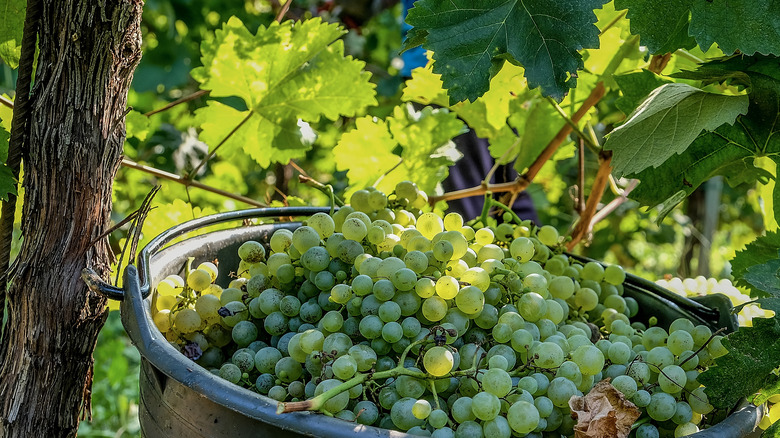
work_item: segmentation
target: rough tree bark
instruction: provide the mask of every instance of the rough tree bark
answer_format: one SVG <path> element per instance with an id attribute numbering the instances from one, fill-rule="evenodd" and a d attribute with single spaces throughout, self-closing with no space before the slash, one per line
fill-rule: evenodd
<path id="1" fill-rule="evenodd" d="M 23 245 L 17 259 L 8 295 L 9 320 L 0 347 L 0 438 L 23 437 L 70 437 L 76 434 L 80 413 L 89 408 L 89 393 L 91 386 L 92 356 L 98 333 L 106 318 L 105 299 L 90 292 L 78 276 L 83 267 L 90 267 L 107 278 L 111 252 L 106 242 L 90 244 L 109 224 L 113 180 L 120 162 L 125 135 L 124 122 L 127 92 L 141 53 L 140 22 L 143 0 L 43 0 L 39 28 L 39 53 L 24 160 Z"/>

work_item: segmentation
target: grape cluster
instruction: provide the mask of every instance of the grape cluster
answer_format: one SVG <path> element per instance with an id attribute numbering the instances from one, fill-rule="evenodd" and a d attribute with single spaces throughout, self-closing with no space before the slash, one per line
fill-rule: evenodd
<path id="1" fill-rule="evenodd" d="M 157 285 L 153 319 L 160 331 L 185 355 L 225 379 L 281 402 L 280 409 L 297 402 L 348 421 L 436 437 L 522 437 L 573 436 L 575 423 L 569 407 L 570 398 L 586 394 L 599 381 L 606 379 L 642 412 L 634 432 L 635 437 L 684 436 L 697 431 L 704 417 L 713 410 L 697 378 L 701 370 L 727 351 L 707 327 L 680 318 L 667 330 L 629 320 L 639 311 L 636 300 L 623 296 L 624 271 L 619 266 L 577 262 L 562 253 L 562 239 L 552 226 L 535 227 L 529 222 L 467 225 L 457 213 L 442 215 L 427 210 L 427 196 L 411 182 L 401 182 L 389 196 L 372 188 L 355 192 L 347 205 L 332 215 L 316 213 L 295 230 L 277 229 L 266 246 L 253 240 L 240 246 L 237 275 L 225 289 L 215 284 L 217 266 L 208 262 L 186 271 L 185 278 L 172 274 Z"/>
<path id="2" fill-rule="evenodd" d="M 711 294 L 720 293 L 726 295 L 730 300 L 734 307 L 747 303 L 753 300 L 748 294 L 734 286 L 729 279 L 724 279 L 706 278 L 702 276 L 694 278 L 687 278 L 683 279 L 676 277 L 657 280 L 657 284 L 674 292 L 681 296 L 688 297 L 703 296 Z M 766 310 L 755 304 L 746 304 L 737 315 L 739 326 L 752 326 L 752 319 L 757 317 L 762 318 L 770 318 L 774 315 L 772 311 Z"/>

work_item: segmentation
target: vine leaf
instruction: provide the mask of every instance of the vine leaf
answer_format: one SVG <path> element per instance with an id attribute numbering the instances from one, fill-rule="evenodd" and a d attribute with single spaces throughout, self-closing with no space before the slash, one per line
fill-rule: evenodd
<path id="1" fill-rule="evenodd" d="M 0 58 L 9 66 L 13 69 L 17 69 L 21 54 L 21 42 L 23 35 L 23 25 L 25 16 L 27 0 L 0 0 L 0 14 L 3 18 L 0 22 Z"/>
<path id="2" fill-rule="evenodd" d="M 626 123 L 614 130 L 609 136 L 604 146 L 608 150 L 613 150 L 612 166 L 614 174 L 619 177 L 625 174 L 634 174 L 650 167 L 658 167 L 673 155 L 682 153 L 696 138 L 702 130 L 713 130 L 726 123 L 732 124 L 737 116 L 748 112 L 748 96 L 730 96 L 708 93 L 686 84 L 673 83 L 663 85 L 652 92 L 648 97 L 632 114 Z"/>
<path id="3" fill-rule="evenodd" d="M 775 259 L 764 263 L 750 266 L 744 274 L 743 279 L 752 286 L 768 294 L 769 297 L 755 300 L 756 303 L 760 304 L 763 309 L 771 310 L 780 316 L 780 277 L 778 277 L 778 271 L 780 271 L 780 259 Z M 739 311 L 746 303 L 735 308 L 735 311 Z"/>
<path id="4" fill-rule="evenodd" d="M 238 123 L 248 117 L 244 124 L 225 144 L 225 148 L 242 148 L 260 164 L 266 166 L 271 162 L 286 162 L 290 159 L 303 156 L 311 146 L 312 132 L 307 122 L 317 122 L 323 116 L 333 121 L 341 116 L 353 116 L 370 105 L 376 105 L 374 85 L 369 82 L 369 74 L 363 71 L 364 63 L 345 56 L 343 42 L 338 39 L 344 32 L 338 25 L 324 23 L 318 18 L 295 23 L 288 21 L 260 27 L 255 35 L 251 34 L 239 19 L 232 17 L 216 32 L 213 40 L 202 44 L 202 66 L 193 70 L 192 75 L 213 98 L 239 97 L 246 109 L 233 107 L 216 100 L 210 100 L 206 107 L 196 111 L 197 119 L 202 122 L 201 139 L 213 147 L 223 140 Z"/>
<path id="5" fill-rule="evenodd" d="M 640 35 L 642 43 L 653 53 L 669 53 L 681 48 L 691 48 L 697 43 L 705 51 L 715 42 L 724 53 L 732 54 L 738 51 L 745 55 L 768 54 L 780 55 L 780 0 L 709 1 L 689 0 L 616 0 L 615 5 L 616 9 L 627 9 L 632 33 Z"/>
<path id="6" fill-rule="evenodd" d="M 132 110 L 125 116 L 126 134 L 127 138 L 133 137 L 137 138 L 141 141 L 145 141 L 149 134 L 150 128 L 150 121 L 148 117 L 138 111 Z"/>
<path id="7" fill-rule="evenodd" d="M 747 114 L 739 115 L 733 125 L 723 124 L 714 131 L 702 133 L 683 152 L 668 159 L 656 168 L 648 168 L 632 175 L 642 181 L 630 196 L 644 205 L 664 204 L 666 212 L 683 199 L 695 189 L 706 180 L 717 175 L 723 175 L 730 185 L 766 181 L 773 176 L 759 165 L 769 157 L 776 158 L 780 151 L 780 74 L 777 57 L 757 57 L 737 56 L 718 60 L 705 64 L 695 72 L 685 72 L 677 76 L 694 77 L 706 84 L 723 82 L 747 89 L 749 104 Z M 780 198 L 780 188 L 775 184 L 774 198 Z M 780 216 L 780 201 L 775 206 L 775 214 Z M 664 215 L 659 215 L 659 222 Z"/>
<path id="8" fill-rule="evenodd" d="M 753 327 L 742 327 L 737 331 L 724 338 L 722 342 L 728 353 L 716 359 L 715 364 L 699 376 L 699 382 L 706 387 L 705 391 L 711 404 L 718 408 L 728 409 L 735 405 L 739 399 L 755 393 L 773 382 L 772 371 L 780 365 L 780 318 L 753 318 Z"/>
<path id="9" fill-rule="evenodd" d="M 448 175 L 448 167 L 461 157 L 454 144 L 449 140 L 465 131 L 465 127 L 455 114 L 445 109 L 435 109 L 427 107 L 418 112 L 406 106 L 395 107 L 393 115 L 385 120 L 375 119 L 369 116 L 357 119 L 356 128 L 344 134 L 333 151 L 338 170 L 346 170 L 351 185 L 354 189 L 373 185 L 378 180 L 377 188 L 389 193 L 401 180 L 415 180 L 419 187 L 426 191 L 431 191 Z M 364 154 L 366 144 L 371 144 L 372 154 Z"/>
<path id="10" fill-rule="evenodd" d="M 628 9 L 627 17 L 630 21 L 630 26 L 632 33 L 640 35 L 642 44 L 646 46 L 651 53 L 670 53 L 680 48 L 689 49 L 695 46 L 696 42 L 689 34 L 689 22 L 690 0 L 615 0 L 615 9 Z"/>
<path id="11" fill-rule="evenodd" d="M 583 68 L 583 60 L 578 51 L 584 48 L 597 48 L 599 44 L 599 29 L 595 26 L 596 16 L 592 11 L 602 6 L 605 0 L 564 0 L 553 2 L 542 0 L 486 0 L 478 3 L 468 0 L 455 0 L 444 2 L 437 0 L 419 0 L 409 12 L 406 21 L 414 27 L 412 36 L 407 39 L 404 48 L 411 48 L 423 41 L 422 46 L 434 52 L 434 71 L 441 75 L 451 103 L 467 100 L 472 101 L 488 91 L 490 79 L 505 60 L 522 65 L 530 88 L 541 87 L 542 93 L 560 101 L 577 82 L 577 71 Z"/>
<path id="12" fill-rule="evenodd" d="M 661 86 L 671 82 L 663 78 L 648 70 L 644 69 L 638 72 L 635 72 L 614 76 L 614 78 L 621 91 L 621 97 L 615 101 L 615 106 L 625 114 L 630 115 L 652 91 Z"/>
<path id="13" fill-rule="evenodd" d="M 0 162 L 5 163 L 7 159 L 8 155 L 9 148 L 10 134 L 8 130 L 4 126 L 0 125 Z"/>
<path id="14" fill-rule="evenodd" d="M 751 55 L 758 53 L 780 55 L 780 0 L 743 0 L 735 2 L 715 1 L 711 2 L 688 0 L 691 4 L 691 13 L 690 34 L 694 36 L 701 47 L 707 50 L 712 44 L 717 43 L 719 47 L 724 53 L 731 54 L 739 50 L 742 54 Z"/>
<path id="15" fill-rule="evenodd" d="M 762 289 L 756 287 L 744 278 L 751 266 L 764 264 L 777 258 L 778 252 L 780 249 L 780 235 L 776 232 L 768 232 L 764 235 L 760 236 L 750 243 L 743 249 L 737 252 L 731 261 L 732 273 L 736 280 L 735 284 L 750 289 L 752 296 L 766 296 Z"/>

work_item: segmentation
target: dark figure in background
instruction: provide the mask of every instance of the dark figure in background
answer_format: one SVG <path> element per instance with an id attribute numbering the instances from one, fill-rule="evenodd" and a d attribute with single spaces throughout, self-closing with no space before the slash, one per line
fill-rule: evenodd
<path id="1" fill-rule="evenodd" d="M 472 130 L 453 139 L 457 147 L 464 157 L 449 169 L 449 176 L 442 182 L 445 192 L 467 188 L 479 185 L 491 169 L 495 162 L 488 149 L 489 142 L 485 139 L 478 137 Z M 459 213 L 467 220 L 479 216 L 482 210 L 483 202 L 483 196 L 448 201 L 449 209 Z M 401 54 L 404 64 L 401 73 L 404 78 L 410 78 L 412 70 L 418 67 L 424 67 L 427 62 L 425 51 L 422 47 L 417 47 Z M 521 219 L 531 219 L 536 225 L 540 224 L 537 213 L 527 192 L 523 191 L 518 196 L 512 208 Z M 512 166 L 502 165 L 497 168 L 490 183 L 498 183 L 514 181 L 518 174 Z M 404 17 L 413 4 L 415 0 L 402 0 Z M 404 22 L 402 31 L 405 35 L 411 27 Z"/>

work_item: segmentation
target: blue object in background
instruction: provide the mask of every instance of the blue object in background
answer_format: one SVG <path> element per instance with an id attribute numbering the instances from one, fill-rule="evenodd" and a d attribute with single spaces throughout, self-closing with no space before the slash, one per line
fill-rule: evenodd
<path id="1" fill-rule="evenodd" d="M 416 68 L 423 67 L 427 64 L 426 52 L 421 45 L 401 53 L 401 58 L 404 64 L 400 74 L 404 77 L 411 77 L 411 71 Z M 415 0 L 402 0 L 404 22 L 402 23 L 402 38 L 405 39 L 407 33 L 412 27 L 405 22 L 406 15 L 409 9 L 412 8 Z"/>

